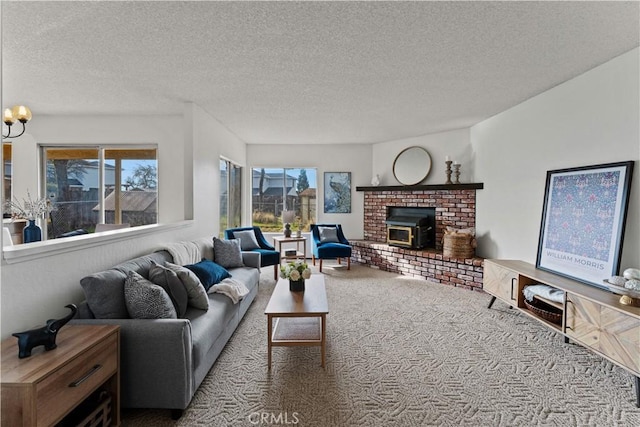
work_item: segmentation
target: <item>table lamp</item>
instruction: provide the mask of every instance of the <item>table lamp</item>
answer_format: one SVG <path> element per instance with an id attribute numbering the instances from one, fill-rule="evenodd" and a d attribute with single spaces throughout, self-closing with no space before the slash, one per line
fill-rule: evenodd
<path id="1" fill-rule="evenodd" d="M 284 210 L 282 213 L 282 220 L 285 225 L 284 226 L 284 236 L 288 238 L 291 237 L 291 232 L 290 223 L 294 221 L 295 217 L 295 213 L 294 211 Z"/>

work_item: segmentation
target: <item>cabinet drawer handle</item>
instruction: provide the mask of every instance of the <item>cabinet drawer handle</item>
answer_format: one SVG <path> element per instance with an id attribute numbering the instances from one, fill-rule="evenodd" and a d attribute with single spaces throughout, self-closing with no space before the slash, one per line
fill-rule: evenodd
<path id="1" fill-rule="evenodd" d="M 514 286 L 517 282 L 517 278 L 511 278 L 511 294 L 510 296 L 511 300 L 515 300 L 514 295 Z"/>
<path id="2" fill-rule="evenodd" d="M 98 364 L 94 366 L 84 375 L 84 376 L 77 380 L 71 383 L 70 383 L 68 387 L 77 387 L 79 386 L 95 373 L 102 368 L 102 365 Z"/>

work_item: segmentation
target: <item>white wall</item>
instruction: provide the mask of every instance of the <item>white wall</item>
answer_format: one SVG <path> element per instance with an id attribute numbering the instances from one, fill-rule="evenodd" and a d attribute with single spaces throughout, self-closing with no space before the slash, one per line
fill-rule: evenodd
<path id="1" fill-rule="evenodd" d="M 78 280 L 87 275 L 105 269 L 130 258 L 151 252 L 165 243 L 212 235 L 217 229 L 219 220 L 218 197 L 218 152 L 242 158 L 244 154 L 244 144 L 213 119 L 196 106 L 187 104 L 184 113 L 184 127 L 176 126 L 175 117 L 114 117 L 94 118 L 40 117 L 29 124 L 30 136 L 34 141 L 52 143 L 158 143 L 160 220 L 164 223 L 176 222 L 192 216 L 195 222 L 183 228 L 157 232 L 91 247 L 10 264 L 3 260 L 1 274 L 1 339 L 8 337 L 11 333 L 43 325 L 47 319 L 61 316 L 68 312 L 63 305 L 80 302 L 84 297 Z M 191 172 L 195 167 L 197 171 L 195 178 Z M 14 143 L 21 143 L 22 137 Z M 186 142 L 183 138 L 193 138 Z"/>
<path id="2" fill-rule="evenodd" d="M 64 116 L 39 116 L 28 123 L 28 134 L 13 141 L 12 146 L 13 150 L 12 163 L 14 174 L 12 190 L 14 196 L 21 198 L 28 188 L 34 198 L 39 187 L 40 162 L 37 144 L 60 144 L 64 145 L 99 144 L 117 145 L 122 144 L 153 144 L 158 146 L 159 222 L 165 223 L 184 220 L 184 199 L 182 195 L 184 154 L 182 141 L 183 135 L 179 130 L 176 135 L 175 116 L 85 116 L 81 118 Z"/>
<path id="3" fill-rule="evenodd" d="M 459 179 L 461 183 L 468 183 L 473 182 L 474 160 L 470 145 L 469 128 L 457 130 L 374 144 L 373 151 L 372 173 L 380 175 L 380 185 L 400 185 L 393 175 L 393 164 L 396 157 L 406 148 L 413 146 L 425 147 L 431 158 L 431 168 L 427 177 L 421 184 L 442 184 L 446 182 L 446 170 L 445 157 L 449 155 L 452 161 L 458 161 L 461 165 Z"/>
<path id="4" fill-rule="evenodd" d="M 251 194 L 251 177 L 249 169 L 253 167 L 280 167 L 317 168 L 317 223 L 341 223 L 347 239 L 363 239 L 364 198 L 363 193 L 354 191 L 357 186 L 369 186 L 371 181 L 372 149 L 371 145 L 366 144 L 310 145 L 268 145 L 247 145 L 247 168 L 243 177 L 246 184 L 244 190 L 245 194 Z M 334 214 L 324 213 L 323 183 L 324 177 L 324 172 L 351 172 L 352 198 L 352 210 L 350 214 Z M 251 217 L 250 206 L 245 206 L 244 224 L 249 224 Z"/>
<path id="5" fill-rule="evenodd" d="M 477 182 L 484 182 L 484 189 L 477 192 L 477 229 L 479 237 L 478 254 L 483 257 L 521 259 L 535 264 L 542 211 L 546 173 L 550 170 L 630 160 L 636 160 L 621 269 L 640 266 L 640 164 L 636 161 L 640 160 L 639 48 L 629 52 L 472 127 L 471 137 Z"/>
<path id="6" fill-rule="evenodd" d="M 220 208 L 219 204 L 220 196 L 220 160 L 221 156 L 243 167 L 246 166 L 247 149 L 245 144 L 215 119 L 195 104 L 190 104 L 191 111 L 194 147 L 193 154 L 193 171 L 194 217 L 198 225 L 201 235 L 218 235 L 220 230 Z"/>

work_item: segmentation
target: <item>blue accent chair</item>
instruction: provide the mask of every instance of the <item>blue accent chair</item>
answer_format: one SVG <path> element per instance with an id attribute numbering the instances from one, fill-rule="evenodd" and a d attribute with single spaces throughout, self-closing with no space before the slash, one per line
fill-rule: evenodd
<path id="1" fill-rule="evenodd" d="M 322 265 L 323 259 L 337 259 L 339 264 L 341 264 L 341 258 L 347 258 L 347 269 L 350 269 L 350 259 L 352 252 L 350 244 L 344 235 L 340 224 L 311 224 L 312 248 L 312 262 L 315 267 L 315 259 L 318 258 L 320 262 L 319 265 L 319 271 L 322 272 Z M 322 243 L 319 231 L 319 227 L 336 227 L 338 242 L 326 242 Z"/>
<path id="2" fill-rule="evenodd" d="M 260 228 L 256 226 L 250 227 L 242 227 L 225 230 L 225 237 L 227 240 L 234 239 L 234 232 L 240 231 L 253 230 L 255 234 L 256 240 L 261 248 L 254 249 L 251 251 L 259 252 L 261 256 L 261 267 L 274 265 L 274 279 L 278 280 L 278 275 L 280 263 L 280 252 L 276 251 L 274 247 L 268 243 Z"/>

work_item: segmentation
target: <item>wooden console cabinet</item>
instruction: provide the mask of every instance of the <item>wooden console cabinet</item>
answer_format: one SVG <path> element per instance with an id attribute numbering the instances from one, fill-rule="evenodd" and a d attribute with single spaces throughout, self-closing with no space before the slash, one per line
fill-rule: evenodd
<path id="1" fill-rule="evenodd" d="M 537 269 L 531 264 L 515 260 L 506 260 L 486 259 L 484 263 L 483 289 L 493 296 L 489 305 L 489 309 L 497 298 L 559 332 L 565 336 L 565 341 L 571 340 L 589 349 L 628 371 L 635 376 L 637 406 L 640 407 L 640 307 L 624 305 L 619 302 L 620 296 L 605 290 L 548 272 Z M 564 303 L 556 303 L 545 300 L 549 304 L 553 305 L 562 312 L 562 324 L 556 324 L 542 318 L 528 309 L 524 303 L 523 290 L 525 286 L 538 283 L 545 284 L 564 291 L 565 295 Z"/>
<path id="2" fill-rule="evenodd" d="M 109 325 L 67 325 L 60 330 L 56 339 L 57 348 L 46 352 L 42 346 L 34 348 L 31 356 L 23 359 L 18 358 L 17 338 L 12 337 L 2 342 L 1 365 L 1 425 L 6 426 L 51 426 L 58 423 L 97 390 L 104 390 L 111 397 L 110 412 L 106 418 L 115 426 L 120 426 L 119 381 L 119 355 L 120 335 L 119 326 Z"/>

